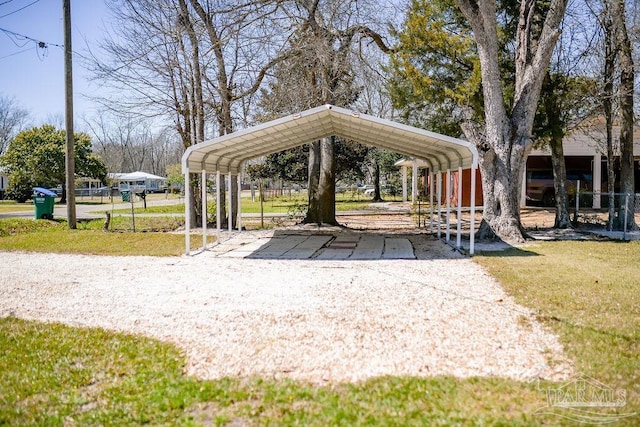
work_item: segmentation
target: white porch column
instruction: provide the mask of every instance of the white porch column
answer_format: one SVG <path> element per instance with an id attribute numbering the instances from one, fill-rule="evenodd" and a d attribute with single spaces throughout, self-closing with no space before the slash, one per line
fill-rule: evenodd
<path id="1" fill-rule="evenodd" d="M 237 201 L 237 210 L 238 214 L 237 219 L 237 229 L 242 232 L 242 224 L 241 207 L 241 203 L 242 181 L 242 175 L 240 171 L 239 170 L 237 177 L 238 196 Z"/>
<path id="2" fill-rule="evenodd" d="M 451 204 L 451 197 L 452 193 L 451 184 L 451 170 L 447 168 L 446 175 L 446 224 L 445 237 L 445 241 L 450 241 L 450 226 Z"/>
<path id="3" fill-rule="evenodd" d="M 461 219 L 462 213 L 462 190 L 463 180 L 462 175 L 463 171 L 462 167 L 458 167 L 458 178 L 457 201 L 457 218 L 456 241 L 456 247 L 459 248 L 461 247 L 461 229 L 462 217 Z"/>
<path id="4" fill-rule="evenodd" d="M 206 248 L 207 240 L 207 214 L 208 216 L 207 208 L 208 210 L 207 203 L 207 190 L 206 171 L 202 169 L 201 174 L 201 192 L 202 208 L 201 206 L 202 212 L 202 228 L 203 246 L 202 248 L 203 252 Z"/>
<path id="5" fill-rule="evenodd" d="M 601 209 L 601 196 L 602 168 L 602 155 L 599 153 L 595 153 L 593 160 L 593 175 L 592 173 L 593 184 L 592 188 L 594 193 L 593 198 L 593 209 Z"/>
<path id="6" fill-rule="evenodd" d="M 471 170 L 471 209 L 470 214 L 471 212 L 470 225 L 470 255 L 474 255 L 475 231 L 475 202 L 476 182 L 476 178 L 477 166 L 473 166 Z"/>
<path id="7" fill-rule="evenodd" d="M 441 238 L 441 208 L 442 186 L 442 172 L 438 170 L 437 177 L 437 184 L 436 182 L 437 190 L 437 235 L 438 239 Z"/>
<path id="8" fill-rule="evenodd" d="M 217 237 L 216 243 L 218 244 L 220 243 L 221 229 L 221 202 L 222 204 L 221 197 L 220 189 L 221 183 L 221 173 L 218 169 L 216 172 L 216 232 L 216 239 Z"/>
<path id="9" fill-rule="evenodd" d="M 407 197 L 408 192 L 407 191 L 407 166 L 402 166 L 402 200 L 403 202 L 407 202 L 408 198 Z"/>
<path id="10" fill-rule="evenodd" d="M 429 225 L 430 229 L 430 233 L 433 233 L 433 225 L 434 203 L 434 175 L 431 170 L 430 168 L 429 171 L 429 186 L 430 208 L 430 223 Z"/>
<path id="11" fill-rule="evenodd" d="M 189 256 L 190 250 L 190 243 L 191 211 L 190 183 L 189 176 L 189 171 L 188 167 L 184 170 L 185 194 L 185 245 L 186 247 L 185 254 Z"/>
<path id="12" fill-rule="evenodd" d="M 418 168 L 417 163 L 414 159 L 412 167 L 412 204 L 416 204 L 417 202 L 417 198 L 418 184 L 417 180 L 418 176 Z"/>
<path id="13" fill-rule="evenodd" d="M 227 208 L 228 215 L 228 231 L 231 232 L 233 228 L 233 220 L 232 215 L 233 211 L 232 198 L 232 174 L 229 170 L 227 179 L 228 183 L 227 187 L 228 191 L 228 205 L 227 203 L 228 209 Z"/>

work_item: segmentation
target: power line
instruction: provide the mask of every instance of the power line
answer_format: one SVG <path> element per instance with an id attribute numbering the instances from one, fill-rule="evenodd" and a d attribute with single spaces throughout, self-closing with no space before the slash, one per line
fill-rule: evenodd
<path id="1" fill-rule="evenodd" d="M 29 51 L 33 49 L 34 48 L 30 47 L 29 48 L 12 53 L 4 56 L 0 57 L 0 60 L 14 56 L 19 54 L 22 53 Z"/>
<path id="2" fill-rule="evenodd" d="M 39 48 L 45 51 L 41 58 L 38 52 L 38 57 L 41 61 L 47 56 L 48 48 L 51 46 L 57 47 L 64 50 L 64 45 L 60 44 L 42 41 L 10 30 L 4 28 L 0 28 L 0 32 L 4 32 L 14 45 L 15 45 L 19 48 L 23 48 L 30 42 L 35 44 L 37 53 Z M 86 56 L 79 52 L 73 50 L 73 54 L 74 54 L 86 59 Z M 14 55 L 15 53 L 0 58 L 1 59 Z M 23 41 L 25 43 L 19 43 Z"/>
<path id="3" fill-rule="evenodd" d="M 23 7 L 11 12 L 4 15 L 0 16 L 0 18 L 2 18 L 6 17 L 23 10 L 39 2 L 41 0 L 36 0 L 24 6 Z M 6 4 L 9 0 L 1 4 Z"/>
<path id="4" fill-rule="evenodd" d="M 63 45 L 47 42 L 42 41 L 13 31 L 2 28 L 0 28 L 0 31 L 4 32 L 18 47 L 22 47 L 25 45 L 19 46 L 16 42 L 11 36 L 13 36 L 21 39 L 26 40 L 33 42 L 40 48 L 45 48 L 49 46 L 53 46 L 61 48 L 65 48 Z"/>

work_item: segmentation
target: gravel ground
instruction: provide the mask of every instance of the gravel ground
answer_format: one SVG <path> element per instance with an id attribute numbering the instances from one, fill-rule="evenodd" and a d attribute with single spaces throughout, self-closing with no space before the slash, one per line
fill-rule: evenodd
<path id="1" fill-rule="evenodd" d="M 423 235 L 413 239 L 419 260 L 365 261 L 270 260 L 217 258 L 211 251 L 191 257 L 164 258 L 142 257 L 109 257 L 51 254 L 3 253 L 0 268 L 0 317 L 11 316 L 128 332 L 170 341 L 182 348 L 188 358 L 187 373 L 209 379 L 231 376 L 288 377 L 318 383 L 353 381 L 384 375 L 432 376 L 436 375 L 505 377 L 522 380 L 537 378 L 564 379 L 572 373 L 556 337 L 543 328 L 528 310 L 515 304 L 483 269 L 440 242 Z"/>

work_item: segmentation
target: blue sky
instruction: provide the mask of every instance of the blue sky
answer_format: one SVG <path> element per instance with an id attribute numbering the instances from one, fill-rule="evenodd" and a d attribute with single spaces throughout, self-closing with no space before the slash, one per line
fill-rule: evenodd
<path id="1" fill-rule="evenodd" d="M 38 48 L 37 43 L 14 35 L 8 36 L 6 32 L 0 30 L 0 93 L 6 96 L 14 97 L 19 104 L 30 112 L 33 124 L 38 125 L 45 122 L 50 117 L 64 114 L 64 76 L 63 49 L 54 45 L 63 46 L 63 23 L 62 0 L 0 0 L 0 29 L 14 32 L 45 43 L 47 48 Z M 103 33 L 103 29 L 107 27 L 108 13 L 103 0 L 71 0 L 72 26 L 72 46 L 74 51 L 82 54 L 86 52 L 88 45 L 95 48 Z M 94 105 L 87 97 L 95 88 L 89 83 L 90 75 L 82 64 L 79 55 L 74 54 L 74 116 L 77 124 L 82 114 L 91 114 Z"/>

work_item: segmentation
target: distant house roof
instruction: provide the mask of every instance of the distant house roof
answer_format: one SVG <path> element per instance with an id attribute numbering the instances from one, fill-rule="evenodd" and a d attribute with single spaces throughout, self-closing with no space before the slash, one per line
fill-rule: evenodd
<path id="1" fill-rule="evenodd" d="M 167 180 L 167 178 L 148 173 L 140 171 L 128 173 L 112 173 L 108 174 L 109 178 L 113 180 L 126 181 L 131 181 L 154 180 Z"/>
<path id="2" fill-rule="evenodd" d="M 574 129 L 569 132 L 563 139 L 563 148 L 565 156 L 593 156 L 599 154 L 606 156 L 606 134 L 605 119 L 600 116 L 584 122 Z M 640 126 L 635 125 L 633 138 L 634 142 L 633 151 L 634 156 L 640 156 Z M 613 138 L 614 152 L 619 152 L 619 141 L 620 127 L 617 121 L 613 123 Z M 545 145 L 544 147 L 532 150 L 530 156 L 549 156 L 551 153 L 549 146 Z"/>

